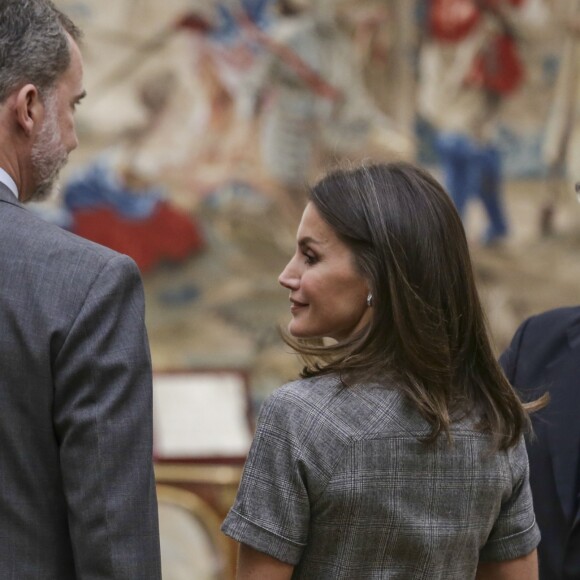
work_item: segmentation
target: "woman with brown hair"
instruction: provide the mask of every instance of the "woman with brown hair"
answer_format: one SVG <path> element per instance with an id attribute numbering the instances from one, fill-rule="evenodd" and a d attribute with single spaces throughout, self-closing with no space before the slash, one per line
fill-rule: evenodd
<path id="1" fill-rule="evenodd" d="M 429 173 L 403 162 L 332 172 L 313 188 L 298 230 L 296 252 L 278 279 L 290 292 L 291 316 L 286 341 L 306 360 L 301 379 L 278 389 L 263 405 L 235 504 L 222 525 L 225 533 L 241 543 L 238 578 L 278 580 L 287 578 L 324 579 L 479 579 L 534 580 L 537 576 L 536 547 L 539 541 L 528 483 L 528 463 L 522 436 L 529 427 L 528 414 L 504 376 L 493 354 L 475 284 L 462 223 L 448 195 Z"/>

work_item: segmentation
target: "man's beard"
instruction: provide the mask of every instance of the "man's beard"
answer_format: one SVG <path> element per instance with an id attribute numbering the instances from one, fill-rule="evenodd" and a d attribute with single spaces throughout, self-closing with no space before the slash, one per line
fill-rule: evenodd
<path id="1" fill-rule="evenodd" d="M 36 187 L 28 201 L 41 201 L 47 198 L 53 190 L 61 169 L 66 165 L 68 154 L 62 142 L 61 133 L 58 121 L 57 96 L 54 92 L 45 96 L 45 107 L 46 115 L 36 141 L 32 147 L 31 158 L 33 177 Z"/>

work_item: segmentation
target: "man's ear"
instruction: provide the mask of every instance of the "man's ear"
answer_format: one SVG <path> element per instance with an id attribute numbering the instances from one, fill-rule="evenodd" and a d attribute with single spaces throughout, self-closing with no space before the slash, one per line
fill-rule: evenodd
<path id="1" fill-rule="evenodd" d="M 16 95 L 15 102 L 15 108 L 16 122 L 28 137 L 34 132 L 34 128 L 40 124 L 44 113 L 44 106 L 36 85 L 31 84 L 27 84 L 20 88 Z"/>

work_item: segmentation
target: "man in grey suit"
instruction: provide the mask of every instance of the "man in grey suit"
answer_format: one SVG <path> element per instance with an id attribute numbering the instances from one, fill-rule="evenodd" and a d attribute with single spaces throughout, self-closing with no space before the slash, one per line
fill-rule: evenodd
<path id="1" fill-rule="evenodd" d="M 152 400 L 150 355 L 144 322 L 144 298 L 139 272 L 131 259 L 89 242 L 42 221 L 21 204 L 47 195 L 70 151 L 78 145 L 74 125 L 74 108 L 84 95 L 78 28 L 48 0 L 0 0 L 0 579 L 5 580 L 145 580 L 161 578 L 157 507 L 152 460 Z"/>

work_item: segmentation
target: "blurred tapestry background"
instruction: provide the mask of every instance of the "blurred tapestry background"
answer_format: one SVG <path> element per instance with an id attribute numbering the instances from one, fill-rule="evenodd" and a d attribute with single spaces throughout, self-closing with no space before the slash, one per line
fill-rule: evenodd
<path id="1" fill-rule="evenodd" d="M 304 204 L 306 184 L 333 165 L 360 161 L 406 159 L 421 162 L 441 178 L 433 123 L 421 108 L 421 102 L 438 112 L 438 100 L 450 97 L 435 69 L 428 69 L 430 12 L 436 0 L 316 0 L 59 0 L 55 2 L 83 28 L 87 97 L 77 114 L 80 144 L 63 176 L 60 195 L 36 208 L 46 219 L 132 256 L 142 269 L 147 299 L 147 322 L 155 371 L 190 374 L 231 370 L 242 377 L 250 411 L 256 411 L 266 395 L 297 374 L 300 364 L 280 341 L 276 327 L 289 319 L 288 295 L 276 279 L 293 250 L 295 230 Z M 522 84 L 498 107 L 496 130 L 507 178 L 504 197 L 511 228 L 503 243 L 487 247 L 478 242 L 484 224 L 481 207 L 471 206 L 465 220 L 480 288 L 498 351 L 504 349 L 522 318 L 546 308 L 578 302 L 580 273 L 580 211 L 573 192 L 575 161 L 570 149 L 545 156 L 550 124 L 566 124 L 576 106 L 572 88 L 558 89 L 561 85 L 575 86 L 574 65 L 575 36 L 563 25 L 574 2 L 528 0 L 513 3 L 515 35 L 524 73 Z M 231 561 L 220 562 L 216 526 L 231 500 L 242 458 L 225 450 L 221 460 L 209 462 L 214 471 L 200 471 L 200 458 L 184 454 L 179 463 L 194 471 L 166 471 L 161 458 L 160 482 L 176 484 L 168 491 L 164 486 L 164 553 L 167 578 L 223 578 L 231 569 Z M 197 406 L 187 397 L 176 422 L 221 412 L 219 395 Z M 210 532 L 206 550 L 193 523 L 174 509 L 197 514 Z M 184 555 L 193 545 L 211 555 L 199 569 Z M 567 102 L 567 117 L 554 120 L 554 108 L 562 113 Z M 201 502 L 179 494 L 189 488 Z"/>

